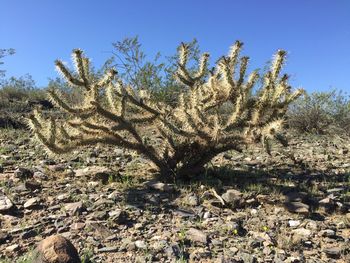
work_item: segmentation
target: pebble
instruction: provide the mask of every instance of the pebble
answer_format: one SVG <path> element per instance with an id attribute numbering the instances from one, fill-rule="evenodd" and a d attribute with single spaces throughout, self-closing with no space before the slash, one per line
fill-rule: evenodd
<path id="1" fill-rule="evenodd" d="M 289 220 L 288 223 L 290 227 L 295 227 L 299 226 L 301 222 L 298 220 Z"/>
<path id="2" fill-rule="evenodd" d="M 27 209 L 28 208 L 34 208 L 32 207 L 36 206 L 40 204 L 40 198 L 36 197 L 34 197 L 29 199 L 24 203 L 23 207 Z"/>
<path id="3" fill-rule="evenodd" d="M 140 249 L 146 249 L 147 248 L 147 244 L 143 241 L 142 240 L 138 240 L 136 241 L 135 242 L 135 246 Z"/>

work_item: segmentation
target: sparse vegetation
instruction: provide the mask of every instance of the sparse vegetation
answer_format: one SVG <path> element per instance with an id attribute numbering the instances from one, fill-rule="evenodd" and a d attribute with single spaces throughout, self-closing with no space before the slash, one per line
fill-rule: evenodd
<path id="1" fill-rule="evenodd" d="M 329 92 L 314 92 L 310 94 L 307 94 L 294 102 L 290 107 L 288 115 L 289 117 L 289 124 L 291 128 L 303 133 L 327 134 L 332 133 L 338 134 L 344 132 L 350 134 L 350 100 L 348 95 L 335 90 Z"/>

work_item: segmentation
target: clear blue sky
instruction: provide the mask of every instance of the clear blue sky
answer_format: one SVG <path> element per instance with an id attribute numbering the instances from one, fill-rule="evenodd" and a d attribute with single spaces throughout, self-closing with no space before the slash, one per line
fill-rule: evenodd
<path id="1" fill-rule="evenodd" d="M 178 44 L 182 41 L 189 41 L 197 37 L 202 50 L 211 52 L 212 62 L 220 56 L 227 53 L 229 46 L 237 39 L 245 43 L 244 54 L 251 57 L 250 69 L 261 68 L 277 49 L 286 49 L 289 55 L 285 71 L 292 76 L 292 84 L 297 87 L 301 86 L 310 91 L 325 91 L 332 87 L 350 92 L 350 0 L 214 0 L 148 0 L 121 1 L 103 0 L 0 0 L 0 48 L 15 48 L 17 53 L 13 56 L 6 58 L 4 67 L 7 71 L 7 76 L 18 76 L 28 73 L 32 75 L 38 86 L 46 85 L 49 77 L 57 77 L 53 62 L 57 57 L 70 62 L 70 53 L 73 48 L 82 48 L 98 67 L 110 56 L 106 51 L 112 51 L 112 43 L 129 36 L 138 35 L 147 55 L 153 56 L 158 50 L 163 55 L 170 55 L 174 53 Z"/>

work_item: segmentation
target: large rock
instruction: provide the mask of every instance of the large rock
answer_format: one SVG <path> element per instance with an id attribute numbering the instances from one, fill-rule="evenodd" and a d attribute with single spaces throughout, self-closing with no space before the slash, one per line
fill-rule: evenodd
<path id="1" fill-rule="evenodd" d="M 34 263 L 80 263 L 81 261 L 77 251 L 73 244 L 67 239 L 59 235 L 53 235 L 43 240 L 38 246 L 36 250 L 35 256 Z"/>

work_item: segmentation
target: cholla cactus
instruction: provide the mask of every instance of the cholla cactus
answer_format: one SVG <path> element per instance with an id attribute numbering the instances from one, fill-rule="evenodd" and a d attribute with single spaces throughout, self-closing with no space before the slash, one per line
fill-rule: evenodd
<path id="1" fill-rule="evenodd" d="M 118 77 L 116 71 L 112 69 L 99 79 L 92 77 L 89 61 L 79 49 L 73 51 L 73 57 L 76 73 L 72 74 L 60 61 L 56 61 L 57 69 L 71 86 L 83 88 L 85 97 L 80 105 L 69 105 L 58 90 L 51 89 L 48 93 L 50 99 L 58 108 L 67 113 L 68 119 L 64 122 L 57 122 L 53 119 L 45 120 L 37 110 L 30 119 L 30 125 L 36 137 L 54 154 L 64 154 L 82 146 L 100 143 L 113 145 L 133 150 L 148 157 L 158 168 L 161 175 L 166 176 L 172 175 L 189 177 L 199 173 L 207 162 L 220 153 L 230 150 L 241 151 L 243 147 L 261 141 L 269 152 L 269 141 L 274 138 L 285 144 L 285 140 L 280 133 L 284 124 L 284 118 L 288 105 L 302 94 L 302 89 L 291 93 L 291 88 L 287 83 L 287 75 L 279 76 L 287 53 L 281 50 L 276 53 L 270 69 L 263 77 L 263 86 L 254 97 L 251 90 L 259 78 L 258 72 L 254 71 L 246 78 L 248 58 L 239 56 L 243 44 L 238 41 L 231 47 L 228 56 L 223 56 L 212 71 L 208 70 L 209 53 L 203 54 L 196 72 L 190 72 L 187 67 L 189 48 L 186 44 L 180 44 L 179 51 L 178 69 L 175 76 L 184 87 L 174 107 L 154 100 L 148 90 L 136 90 L 122 82 Z M 153 129 L 153 135 L 150 139 L 146 135 Z M 225 106 L 225 113 L 221 110 Z"/>

